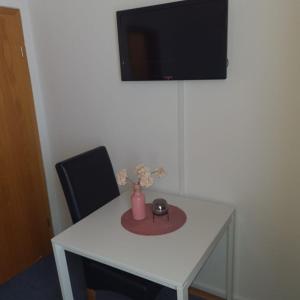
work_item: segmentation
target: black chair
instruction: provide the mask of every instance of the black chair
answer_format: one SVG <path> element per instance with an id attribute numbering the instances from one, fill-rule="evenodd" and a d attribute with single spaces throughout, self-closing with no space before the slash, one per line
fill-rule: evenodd
<path id="1" fill-rule="evenodd" d="M 56 168 L 67 202 L 73 222 L 77 222 L 99 208 L 112 200 L 120 194 L 110 159 L 105 147 L 101 146 L 56 164 Z M 116 269 L 89 259 L 83 258 L 84 276 L 85 274 L 87 288 L 97 290 L 108 290 L 122 294 L 136 300 L 151 300 L 155 298 L 162 286 L 150 281 Z"/>

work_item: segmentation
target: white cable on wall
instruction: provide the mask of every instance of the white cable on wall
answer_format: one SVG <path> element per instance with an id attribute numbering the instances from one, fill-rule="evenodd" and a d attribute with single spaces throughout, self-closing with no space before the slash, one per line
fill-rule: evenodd
<path id="1" fill-rule="evenodd" d="M 179 194 L 183 195 L 186 191 L 185 176 L 186 176 L 185 167 L 185 88 L 184 81 L 178 81 L 177 89 L 178 99 L 178 178 Z"/>

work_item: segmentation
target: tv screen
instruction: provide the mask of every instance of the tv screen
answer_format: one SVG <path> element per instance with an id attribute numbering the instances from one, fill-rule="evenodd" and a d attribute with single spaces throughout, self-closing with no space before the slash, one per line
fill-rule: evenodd
<path id="1" fill-rule="evenodd" d="M 152 6 L 120 11 L 117 12 L 117 18 L 121 71 L 122 81 L 157 80 L 186 80 L 209 79 L 225 79 L 227 75 L 227 30 L 228 0 L 188 0 Z"/>

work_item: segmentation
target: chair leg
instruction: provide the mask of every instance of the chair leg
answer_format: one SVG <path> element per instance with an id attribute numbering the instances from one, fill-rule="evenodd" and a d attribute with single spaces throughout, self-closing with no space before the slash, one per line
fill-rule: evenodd
<path id="1" fill-rule="evenodd" d="M 95 290 L 89 289 L 87 289 L 87 299 L 90 300 L 96 300 L 96 294 Z"/>

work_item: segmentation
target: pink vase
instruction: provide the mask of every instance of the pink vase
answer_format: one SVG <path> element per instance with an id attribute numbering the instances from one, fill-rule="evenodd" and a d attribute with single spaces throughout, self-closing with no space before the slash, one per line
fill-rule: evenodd
<path id="1" fill-rule="evenodd" d="M 146 215 L 146 208 L 145 201 L 145 197 L 143 193 L 140 189 L 140 185 L 136 184 L 135 184 L 133 188 L 133 192 L 131 196 L 131 201 L 132 215 L 134 220 L 141 220 L 145 219 Z"/>

